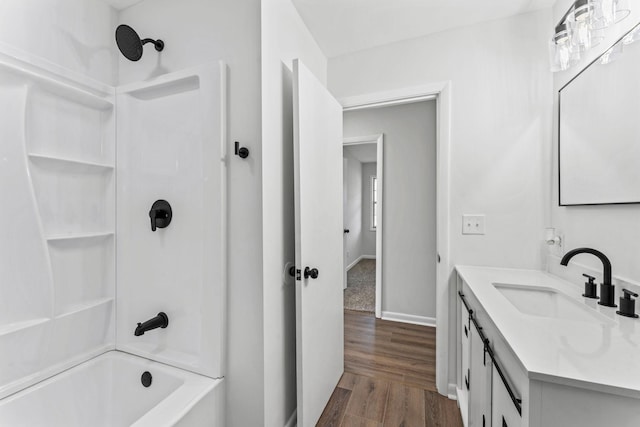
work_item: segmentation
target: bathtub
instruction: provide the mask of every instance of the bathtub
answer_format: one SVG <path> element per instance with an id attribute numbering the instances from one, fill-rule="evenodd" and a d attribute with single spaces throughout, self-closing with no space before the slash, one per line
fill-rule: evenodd
<path id="1" fill-rule="evenodd" d="M 110 351 L 17 393 L 0 400 L 0 427 L 116 427 L 133 426 L 137 427 L 186 426 L 202 427 L 206 426 L 220 427 L 224 425 L 224 396 L 222 379 L 213 379 L 125 353 Z M 141 379 L 144 372 L 151 373 L 151 383 L 149 387 L 144 386 Z"/>

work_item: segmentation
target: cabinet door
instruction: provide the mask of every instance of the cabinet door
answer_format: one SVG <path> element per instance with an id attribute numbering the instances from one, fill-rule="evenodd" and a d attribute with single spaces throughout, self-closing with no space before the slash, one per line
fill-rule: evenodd
<path id="1" fill-rule="evenodd" d="M 469 365 L 470 357 L 469 316 L 463 305 L 461 308 L 460 322 L 461 336 L 461 382 L 460 387 L 464 395 L 468 396 L 469 384 Z"/>
<path id="2" fill-rule="evenodd" d="M 470 358 L 469 363 L 470 367 L 469 390 L 469 427 L 491 427 L 491 399 L 492 377 L 492 361 L 488 354 L 485 354 L 484 348 L 484 344 L 476 328 L 472 325 L 470 332 Z"/>
<path id="3" fill-rule="evenodd" d="M 492 393 L 492 411 L 493 425 L 496 427 L 520 427 L 522 424 L 522 420 L 521 416 L 513 402 L 500 376 L 493 366 Z"/>

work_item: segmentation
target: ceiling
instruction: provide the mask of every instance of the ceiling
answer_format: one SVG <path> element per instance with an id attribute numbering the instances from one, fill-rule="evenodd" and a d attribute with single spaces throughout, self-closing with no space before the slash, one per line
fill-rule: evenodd
<path id="1" fill-rule="evenodd" d="M 366 144 L 362 144 L 349 146 L 344 147 L 344 151 L 350 153 L 354 157 L 361 163 L 371 163 L 377 161 L 377 145 L 374 143 L 370 143 Z"/>
<path id="2" fill-rule="evenodd" d="M 331 57 L 369 48 L 472 24 L 506 17 L 540 9 L 551 7 L 556 0 L 362 0 L 291 0 L 326 56 Z"/>

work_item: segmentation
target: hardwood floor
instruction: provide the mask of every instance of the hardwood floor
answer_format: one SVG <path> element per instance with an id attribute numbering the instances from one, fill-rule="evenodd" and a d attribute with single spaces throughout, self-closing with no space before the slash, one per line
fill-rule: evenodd
<path id="1" fill-rule="evenodd" d="M 371 314 L 345 310 L 345 372 L 333 393 L 317 425 L 322 426 L 366 427 L 370 426 L 381 427 L 463 427 L 456 402 L 439 395 L 435 387 L 435 328 L 378 320 Z"/>

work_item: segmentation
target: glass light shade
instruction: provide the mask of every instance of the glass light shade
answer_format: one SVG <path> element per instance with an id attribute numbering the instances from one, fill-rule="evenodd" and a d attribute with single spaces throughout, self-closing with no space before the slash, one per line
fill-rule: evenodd
<path id="1" fill-rule="evenodd" d="M 550 41 L 549 46 L 549 50 L 551 69 L 552 72 L 562 71 L 568 69 L 578 61 L 580 57 L 580 53 L 574 47 L 572 43 L 573 36 L 572 33 L 572 26 L 567 21 L 555 27 L 554 35 Z"/>
<path id="2" fill-rule="evenodd" d="M 599 44 L 604 38 L 601 30 L 593 28 L 593 4 L 586 0 L 579 0 L 574 3 L 574 8 L 567 17 L 566 22 L 571 28 L 571 34 L 572 38 L 571 43 L 574 50 L 582 53 Z"/>
<path id="3" fill-rule="evenodd" d="M 627 0 L 593 0 L 593 16 L 592 29 L 604 29 L 611 25 L 619 22 L 629 16 L 630 12 Z"/>
<path id="4" fill-rule="evenodd" d="M 576 63 L 577 63 L 580 58 L 580 53 L 574 50 L 570 42 L 570 38 L 561 38 L 559 42 L 557 41 L 555 36 L 549 41 L 549 50 L 551 69 L 552 72 L 564 71 L 568 69 Z"/>

